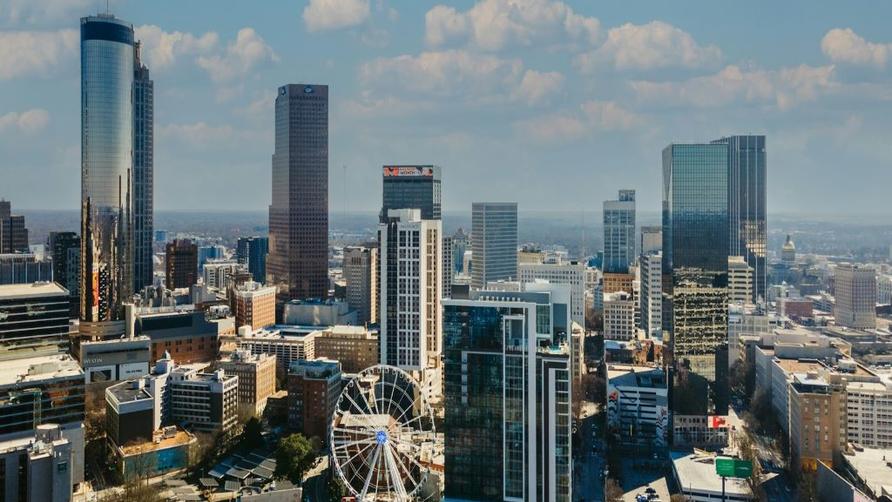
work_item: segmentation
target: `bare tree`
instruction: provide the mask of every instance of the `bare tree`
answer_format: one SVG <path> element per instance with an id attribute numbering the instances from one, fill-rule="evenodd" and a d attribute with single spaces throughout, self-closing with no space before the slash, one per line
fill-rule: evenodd
<path id="1" fill-rule="evenodd" d="M 605 485 L 605 494 L 607 502 L 622 502 L 624 493 L 624 491 L 617 481 L 612 478 L 608 478 Z"/>

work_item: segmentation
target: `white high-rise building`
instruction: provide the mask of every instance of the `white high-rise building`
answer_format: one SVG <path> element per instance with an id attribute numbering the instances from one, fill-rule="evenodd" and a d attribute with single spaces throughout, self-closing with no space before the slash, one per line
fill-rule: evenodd
<path id="1" fill-rule="evenodd" d="M 603 317 L 604 331 L 604 338 L 611 340 L 631 340 L 636 337 L 635 314 L 635 301 L 631 294 L 626 292 L 620 291 L 621 292 L 606 293 L 603 295 L 604 313 Z"/>
<path id="2" fill-rule="evenodd" d="M 482 290 L 488 283 L 505 280 L 516 280 L 518 260 L 517 245 L 517 203 L 480 202 L 472 204 L 472 229 L 471 244 L 473 261 L 471 267 L 472 287 Z"/>
<path id="3" fill-rule="evenodd" d="M 571 321 L 575 322 L 581 326 L 585 326 L 585 292 L 586 268 L 583 263 L 574 261 L 561 264 L 538 264 L 522 263 L 518 265 L 519 283 L 529 283 L 538 280 L 544 280 L 554 284 L 562 284 L 570 286 L 571 303 L 570 307 Z"/>
<path id="4" fill-rule="evenodd" d="M 227 289 L 232 283 L 233 278 L 238 271 L 248 271 L 245 265 L 232 260 L 208 260 L 203 266 L 203 278 L 204 284 L 208 287 L 223 290 Z"/>
<path id="5" fill-rule="evenodd" d="M 730 256 L 728 259 L 728 295 L 730 303 L 751 303 L 752 299 L 753 285 L 753 269 L 747 263 L 743 256 Z"/>
<path id="6" fill-rule="evenodd" d="M 657 252 L 648 254 L 642 254 L 639 259 L 640 285 L 640 324 L 647 337 L 661 337 L 662 313 L 662 252 Z"/>
<path id="7" fill-rule="evenodd" d="M 441 236 L 442 224 L 440 220 L 422 220 L 420 209 L 393 209 L 388 211 L 386 223 L 382 223 L 379 228 L 380 290 L 379 309 L 381 362 L 412 371 L 438 367 L 441 348 L 441 324 L 440 305 L 442 289 L 441 267 L 442 263 Z"/>

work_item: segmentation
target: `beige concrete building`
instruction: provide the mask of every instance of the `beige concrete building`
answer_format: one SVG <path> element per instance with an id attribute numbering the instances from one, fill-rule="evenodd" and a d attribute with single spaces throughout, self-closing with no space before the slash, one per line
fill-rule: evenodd
<path id="1" fill-rule="evenodd" d="M 376 323 L 378 304 L 377 249 L 369 247 L 351 247 L 344 250 L 344 258 L 343 271 L 346 282 L 346 298 L 350 309 L 357 311 L 357 320 L 358 324 Z"/>
<path id="2" fill-rule="evenodd" d="M 262 415 L 268 397 L 276 392 L 276 358 L 268 354 L 253 354 L 247 350 L 241 349 L 233 353 L 230 359 L 220 361 L 217 366 L 222 369 L 228 374 L 238 376 L 238 402 L 240 414 L 248 414 L 256 416 Z"/>
<path id="3" fill-rule="evenodd" d="M 746 304 L 752 302 L 753 280 L 753 269 L 747 263 L 744 257 L 740 256 L 730 256 L 728 259 L 728 288 L 729 302 Z"/>
<path id="4" fill-rule="evenodd" d="M 837 266 L 835 270 L 835 283 L 834 294 L 835 298 L 834 315 L 837 324 L 843 326 L 851 328 L 876 328 L 876 310 L 877 296 L 876 273 L 874 269 L 860 265 L 843 263 Z"/>
<path id="5" fill-rule="evenodd" d="M 235 310 L 236 326 L 239 327 L 247 325 L 251 326 L 252 330 L 257 330 L 275 324 L 275 314 L 276 288 L 272 286 L 264 286 L 259 282 L 250 281 L 238 286 L 234 290 Z"/>
<path id="6" fill-rule="evenodd" d="M 313 339 L 315 357 L 340 361 L 343 373 L 357 373 L 379 362 L 379 341 L 377 332 L 371 332 L 363 326 L 334 326 L 328 329 L 315 332 Z"/>

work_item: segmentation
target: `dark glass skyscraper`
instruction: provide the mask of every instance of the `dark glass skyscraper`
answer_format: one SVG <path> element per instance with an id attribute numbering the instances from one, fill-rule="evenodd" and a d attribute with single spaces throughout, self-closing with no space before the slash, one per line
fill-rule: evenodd
<path id="1" fill-rule="evenodd" d="M 142 62 L 140 56 L 140 45 L 137 41 L 134 52 L 133 121 L 133 291 L 139 291 L 153 283 L 153 150 L 154 132 L 153 128 L 154 90 L 149 70 Z"/>
<path id="2" fill-rule="evenodd" d="M 670 395 L 673 418 L 673 441 L 678 444 L 707 446 L 714 442 L 721 442 L 721 428 L 707 428 L 707 415 L 726 415 L 728 407 L 727 344 L 728 184 L 728 144 L 673 144 L 663 149 L 663 291 L 668 306 L 664 310 L 664 327 L 670 334 L 670 356 L 667 361 L 672 379 Z"/>
<path id="3" fill-rule="evenodd" d="M 68 290 L 70 296 L 71 310 L 71 317 L 78 317 L 79 280 L 80 237 L 74 232 L 51 232 L 49 236 L 49 247 L 52 258 L 53 280 Z"/>
<path id="4" fill-rule="evenodd" d="M 445 497 L 457 500 L 523 500 L 571 501 L 572 456 L 570 444 L 571 386 L 569 348 L 557 342 L 569 318 L 569 305 L 557 302 L 558 289 L 569 298 L 568 286 L 545 285 L 546 290 L 533 292 L 473 291 L 465 298 L 451 298 L 443 301 L 445 472 Z"/>
<path id="5" fill-rule="evenodd" d="M 81 332 L 90 337 L 103 337 L 121 334 L 124 330 L 122 302 L 133 293 L 133 247 L 131 226 L 133 207 L 133 133 L 134 33 L 131 25 L 110 15 L 98 15 L 81 19 L 81 43 L 82 179 L 81 216 Z"/>
<path id="6" fill-rule="evenodd" d="M 714 142 L 728 145 L 728 171 L 729 252 L 730 256 L 743 256 L 748 264 L 753 270 L 753 301 L 766 298 L 767 276 L 766 254 L 767 244 L 766 206 L 767 202 L 767 173 L 766 144 L 764 135 L 727 136 Z"/>
<path id="7" fill-rule="evenodd" d="M 269 247 L 269 238 L 255 236 L 253 237 L 243 237 L 238 239 L 237 243 L 236 254 L 238 263 L 246 265 L 254 280 L 262 283 L 266 281 L 266 259 Z"/>
<path id="8" fill-rule="evenodd" d="M 279 88 L 275 106 L 275 151 L 272 157 L 272 202 L 269 208 L 269 252 L 267 260 L 267 282 L 276 286 L 282 299 L 326 298 L 328 293 L 328 87 L 324 85 L 289 84 Z"/>
<path id="9" fill-rule="evenodd" d="M 421 209 L 421 219 L 428 220 L 441 220 L 441 171 L 439 166 L 427 165 L 404 165 L 402 166 L 383 166 L 383 204 L 379 219 L 381 223 L 387 223 L 387 211 L 391 209 Z"/>

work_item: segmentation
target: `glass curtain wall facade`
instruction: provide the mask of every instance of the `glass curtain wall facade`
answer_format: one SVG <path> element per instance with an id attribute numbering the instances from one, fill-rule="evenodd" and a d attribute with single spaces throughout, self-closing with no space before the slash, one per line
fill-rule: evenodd
<path id="1" fill-rule="evenodd" d="M 102 335 L 116 335 L 123 331 L 122 301 L 130 297 L 133 291 L 132 232 L 133 124 L 134 39 L 132 25 L 108 15 L 81 18 L 81 109 L 82 113 L 81 220 L 81 326 Z"/>
<path id="2" fill-rule="evenodd" d="M 729 234 L 730 256 L 743 256 L 748 264 L 753 270 L 753 302 L 766 298 L 767 276 L 766 254 L 767 250 L 767 173 L 766 143 L 764 135 L 727 136 L 714 142 L 728 144 L 728 178 L 729 188 L 728 192 Z"/>
<path id="3" fill-rule="evenodd" d="M 483 290 L 489 282 L 504 280 L 516 280 L 518 272 L 517 245 L 517 203 L 503 203 L 483 202 L 472 204 L 472 233 L 471 237 L 472 257 L 472 287 Z"/>
<path id="4" fill-rule="evenodd" d="M 444 300 L 444 321 L 445 465 L 445 497 L 466 500 L 524 500 L 571 501 L 570 364 L 568 347 L 555 342 L 551 301 L 548 293 L 516 293 L 473 291 L 469 298 Z"/>
<path id="5" fill-rule="evenodd" d="M 604 201 L 603 206 L 604 252 L 603 271 L 607 273 L 628 273 L 630 264 L 634 261 L 635 253 L 635 231 L 636 227 L 635 190 L 620 190 L 618 200 Z"/>
<path id="6" fill-rule="evenodd" d="M 140 292 L 144 287 L 153 285 L 153 210 L 154 112 L 154 88 L 148 68 L 140 59 L 140 45 L 137 41 L 134 49 L 133 124 L 133 291 Z"/>
<path id="7" fill-rule="evenodd" d="M 269 252 L 266 264 L 268 283 L 277 287 L 282 300 L 299 299 L 327 298 L 328 292 L 328 86 L 322 85 L 289 84 L 279 88 L 275 106 L 275 151 L 272 157 L 272 202 L 269 208 Z"/>
<path id="8" fill-rule="evenodd" d="M 663 289 L 665 305 L 663 324 L 670 334 L 670 356 L 667 360 L 672 380 L 670 395 L 674 424 L 688 416 L 704 418 L 708 415 L 726 415 L 728 406 L 727 357 L 727 291 L 728 227 L 728 144 L 672 144 L 663 150 Z"/>

